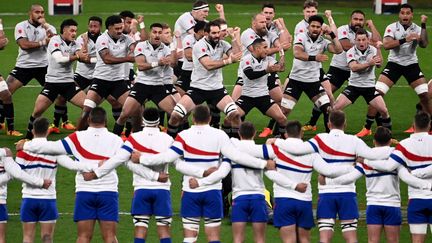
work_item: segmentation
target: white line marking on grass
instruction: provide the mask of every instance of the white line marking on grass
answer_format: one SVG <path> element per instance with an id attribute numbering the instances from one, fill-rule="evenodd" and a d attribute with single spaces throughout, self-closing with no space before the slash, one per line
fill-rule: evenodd
<path id="1" fill-rule="evenodd" d="M 38 85 L 27 85 L 22 87 L 26 88 L 42 88 L 42 86 Z M 398 85 L 396 86 L 391 87 L 393 88 L 411 88 L 411 86 L 407 85 Z M 232 87 L 235 85 L 223 85 L 226 87 Z M 346 85 L 341 86 L 344 87 L 346 87 Z"/>

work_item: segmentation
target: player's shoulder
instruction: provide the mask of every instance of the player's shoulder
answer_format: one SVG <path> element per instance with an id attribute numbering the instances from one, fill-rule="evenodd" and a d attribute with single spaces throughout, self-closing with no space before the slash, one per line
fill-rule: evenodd
<path id="1" fill-rule="evenodd" d="M 20 27 L 24 28 L 30 25 L 29 21 L 27 20 L 23 20 L 25 21 L 22 21 L 16 24 L 15 27 L 15 28 L 19 28 Z"/>
<path id="2" fill-rule="evenodd" d="M 255 38 L 256 34 L 254 30 L 252 28 L 248 28 L 246 29 L 242 32 L 241 37 L 250 36 L 248 37 L 252 39 Z"/>
<path id="3" fill-rule="evenodd" d="M 386 32 L 390 32 L 395 30 L 396 29 L 397 29 L 398 22 L 394 22 L 390 24 L 386 27 Z"/>

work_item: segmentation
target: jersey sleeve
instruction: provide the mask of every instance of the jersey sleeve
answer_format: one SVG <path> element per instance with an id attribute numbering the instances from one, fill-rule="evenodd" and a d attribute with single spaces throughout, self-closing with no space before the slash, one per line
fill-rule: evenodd
<path id="1" fill-rule="evenodd" d="M 99 36 L 97 40 L 95 45 L 96 47 L 96 51 L 99 52 L 105 49 L 109 48 L 109 42 L 105 35 L 101 35 L 103 36 Z"/>
<path id="2" fill-rule="evenodd" d="M 55 36 L 57 33 L 56 29 L 53 25 L 49 25 L 49 29 Z"/>
<path id="3" fill-rule="evenodd" d="M 137 44 L 134 50 L 134 56 L 137 57 L 143 55 L 145 56 L 145 48 L 143 46 L 143 42 L 141 42 Z"/>
<path id="4" fill-rule="evenodd" d="M 353 48 L 349 49 L 346 53 L 347 63 L 349 63 L 353 61 L 357 61 L 355 60 L 354 49 Z"/>
<path id="5" fill-rule="evenodd" d="M 190 48 L 192 48 L 194 43 L 194 40 L 191 38 L 196 38 L 192 35 L 187 35 L 182 41 L 182 45 L 184 50 Z"/>
<path id="6" fill-rule="evenodd" d="M 387 37 L 391 37 L 391 38 L 395 39 L 395 32 L 394 25 L 392 24 L 388 26 L 387 26 L 385 30 L 385 32 L 383 38 Z"/>
<path id="7" fill-rule="evenodd" d="M 243 32 L 241 36 L 241 42 L 244 47 L 247 48 L 251 45 L 256 38 L 254 34 L 253 33 L 249 33 L 251 32 L 247 30 Z"/>
<path id="8" fill-rule="evenodd" d="M 304 34 L 299 34 L 295 36 L 294 41 L 294 45 L 300 45 L 304 47 L 305 45 L 306 39 Z"/>
<path id="9" fill-rule="evenodd" d="M 341 28 L 340 26 L 337 30 L 338 34 L 338 39 L 341 40 L 345 39 L 349 39 L 348 36 L 348 32 L 345 28 L 341 26 Z"/>
<path id="10" fill-rule="evenodd" d="M 20 23 L 16 25 L 15 28 L 14 34 L 15 38 L 16 41 L 22 38 L 27 38 L 27 33 L 26 35 L 24 24 L 22 23 Z"/>
<path id="11" fill-rule="evenodd" d="M 60 49 L 61 41 L 57 38 L 52 38 L 49 43 L 47 49 L 48 53 L 52 54 L 53 53 L 57 51 L 61 51 Z"/>
<path id="12" fill-rule="evenodd" d="M 200 41 L 196 43 L 193 48 L 193 56 L 194 56 L 198 59 L 200 59 L 205 56 L 209 56 L 210 55 L 210 51 L 209 49 L 204 42 Z"/>
<path id="13" fill-rule="evenodd" d="M 232 45 L 229 43 L 225 41 L 223 41 L 223 48 L 224 46 L 223 52 L 228 55 L 228 52 L 232 49 Z"/>

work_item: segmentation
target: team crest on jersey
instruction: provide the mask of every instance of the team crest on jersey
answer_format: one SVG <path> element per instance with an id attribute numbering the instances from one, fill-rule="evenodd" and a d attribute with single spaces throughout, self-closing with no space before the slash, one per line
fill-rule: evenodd
<path id="1" fill-rule="evenodd" d="M 22 34 L 23 30 L 22 29 L 18 29 L 18 33 L 21 34 Z"/>

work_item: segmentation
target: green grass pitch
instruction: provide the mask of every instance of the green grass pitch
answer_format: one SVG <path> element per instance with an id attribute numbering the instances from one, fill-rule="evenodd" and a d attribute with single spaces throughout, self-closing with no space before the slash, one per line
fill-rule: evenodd
<path id="1" fill-rule="evenodd" d="M 154 22 L 168 22 L 172 27 L 176 19 L 180 14 L 191 9 L 191 2 L 177 3 L 124 0 L 125 1 L 103 0 L 85 0 L 84 14 L 72 17 L 78 21 L 79 34 L 86 31 L 87 17 L 97 15 L 105 18 L 110 15 L 127 9 L 144 15 L 147 26 Z M 76 226 L 71 218 L 74 206 L 74 178 L 75 174 L 64 169 L 59 169 L 57 178 L 58 202 L 58 208 L 61 215 L 57 222 L 55 237 L 55 242 L 74 242 L 76 235 Z M 415 111 L 414 107 L 418 100 L 414 92 L 407 84 L 405 80 L 401 79 L 385 98 L 392 117 L 394 136 L 399 140 L 408 137 L 402 131 L 410 126 Z M 6 34 L 11 42 L 0 54 L 0 72 L 5 78 L 14 66 L 18 48 L 13 39 L 13 29 L 16 23 L 28 18 L 27 12 L 32 1 L 26 0 L 1 2 L 0 16 L 3 20 Z M 133 242 L 133 226 L 131 218 L 128 214 L 133 193 L 131 173 L 124 168 L 118 168 L 118 173 L 120 180 L 119 186 L 121 215 L 118 227 L 118 236 L 119 242 Z M 27 121 L 33 109 L 35 98 L 41 90 L 36 81 L 32 81 L 29 86 L 18 90 L 13 97 L 15 106 L 16 128 L 22 132 L 26 131 Z M 21 200 L 21 184 L 16 181 L 9 183 L 8 198 L 8 210 L 11 215 L 8 223 L 7 236 L 8 242 L 19 242 L 22 238 L 22 231 L 19 219 L 19 211 Z M 240 26 L 244 31 L 250 24 L 250 17 L 260 10 L 260 4 L 225 4 L 225 9 L 227 20 L 230 26 Z M 176 215 L 173 222 L 172 233 L 173 242 L 181 242 L 182 238 L 181 223 L 179 216 L 181 187 L 179 174 L 171 169 L 173 209 Z M 355 104 L 346 109 L 348 120 L 347 133 L 355 133 L 362 128 L 367 107 L 360 98 Z M 283 17 L 291 34 L 296 23 L 302 19 L 301 11 L 303 6 L 298 3 L 286 5 L 277 5 L 276 16 Z M 335 21 L 338 26 L 348 23 L 351 11 L 357 8 L 355 2 L 352 6 L 338 7 L 328 4 L 320 5 L 321 13 L 326 9 L 332 9 Z M 308 120 L 312 106 L 311 102 L 303 97 L 289 117 L 290 121 L 296 119 L 304 123 Z M 417 52 L 420 60 L 420 65 L 427 79 L 432 78 L 432 63 L 430 59 L 432 52 L 430 46 L 426 49 L 419 48 Z M 397 20 L 397 15 L 389 15 L 379 16 L 373 15 L 371 8 L 359 8 L 366 12 L 367 18 L 372 18 L 381 34 L 387 25 Z M 225 84 L 230 91 L 236 78 L 236 64 L 224 69 Z M 357 184 L 359 208 L 364 212 L 366 206 L 364 180 L 360 179 Z M 255 123 L 259 131 L 269 120 L 254 110 L 247 118 Z M 229 220 L 224 220 L 221 235 L 222 242 L 232 242 Z M 363 214 L 358 230 L 359 242 L 367 242 L 367 232 Z M 0 131 L 0 147 L 13 147 L 17 139 L 6 136 Z M 267 230 L 267 242 L 279 242 L 278 231 L 270 225 Z M 58 28 L 62 20 L 72 16 L 46 16 L 48 22 Z M 408 228 L 405 217 L 401 233 L 401 242 L 408 242 L 410 238 Z M 75 122 L 79 115 L 80 110 L 72 105 L 68 105 L 70 119 Z M 415 9 L 415 15 L 414 22 L 419 23 L 421 14 L 431 14 L 431 9 Z M 158 241 L 153 221 L 149 231 L 148 242 L 154 242 Z M 292 51 L 287 51 L 287 71 L 279 76 L 284 79 L 291 68 L 292 58 Z M 401 185 L 403 210 L 407 204 L 406 185 Z M 340 227 L 336 227 L 335 242 L 342 242 Z M 93 242 L 102 242 L 98 228 L 96 228 Z M 312 231 L 312 242 L 318 242 L 318 232 L 315 227 Z M 216 12 L 212 3 L 209 19 L 216 18 Z M 248 227 L 246 242 L 252 242 L 252 232 Z M 64 130 L 62 134 L 48 137 L 54 140 L 67 135 Z M 53 111 L 51 107 L 44 115 L 51 119 Z M 204 242 L 205 237 L 201 229 L 199 242 Z M 315 196 L 317 192 L 315 178 L 312 183 Z M 112 128 L 113 121 L 110 116 L 109 128 Z M 320 121 L 318 131 L 324 130 Z M 313 133 L 306 133 L 305 138 L 311 137 Z M 367 138 L 366 142 L 371 146 L 371 139 Z M 268 189 L 271 190 L 271 183 L 267 181 Z M 35 242 L 40 242 L 37 232 Z M 327 70 L 329 61 L 323 66 Z M 389 52 L 383 51 L 385 58 Z M 316 195 L 313 200 L 316 206 Z M 109 110 L 109 106 L 103 105 Z"/>

